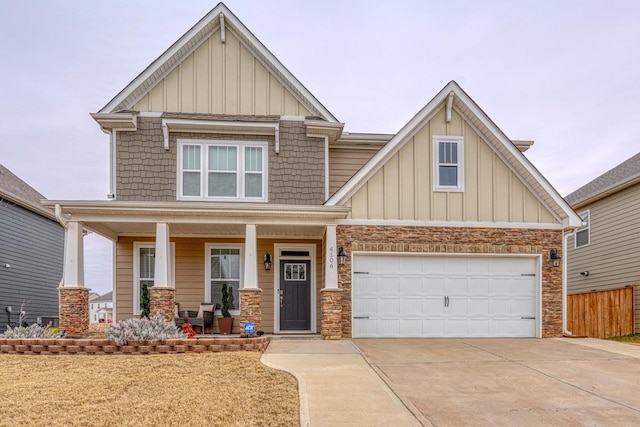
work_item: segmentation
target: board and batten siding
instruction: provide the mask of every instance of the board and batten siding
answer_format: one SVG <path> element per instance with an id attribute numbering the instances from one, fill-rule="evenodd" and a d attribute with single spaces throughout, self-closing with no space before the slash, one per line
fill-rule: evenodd
<path id="1" fill-rule="evenodd" d="M 219 28 L 176 67 L 136 102 L 133 110 L 144 112 L 152 111 L 159 112 L 201 113 L 237 115 L 284 115 L 307 116 L 312 115 L 282 83 L 279 79 L 264 66 L 230 30 L 226 30 L 226 42 L 222 44 Z"/>
<path id="2" fill-rule="evenodd" d="M 170 242 L 175 243 L 175 301 L 179 303 L 181 310 L 197 310 L 204 300 L 205 290 L 205 244 L 244 244 L 244 239 L 192 238 L 172 237 Z M 316 243 L 316 262 L 314 266 L 316 279 L 316 302 L 317 324 L 320 325 L 320 290 L 322 286 L 322 272 L 321 241 L 293 239 L 257 239 L 258 273 L 258 285 L 262 292 L 261 296 L 262 312 L 262 330 L 268 333 L 274 333 L 274 270 L 278 267 L 274 265 L 270 271 L 266 271 L 261 261 L 268 251 L 275 262 L 274 249 L 274 243 Z M 146 237 L 121 237 L 116 244 L 116 261 L 117 265 L 116 282 L 116 320 L 121 320 L 133 317 L 133 286 L 134 280 L 133 253 L 134 243 L 153 243 L 154 239 Z M 240 321 L 235 321 L 234 326 L 234 333 L 240 333 Z M 218 332 L 216 321 L 214 319 L 214 333 Z"/>
<path id="3" fill-rule="evenodd" d="M 634 285 L 640 285 L 640 240 L 637 233 L 640 228 L 640 185 L 637 184 L 592 203 L 575 209 L 579 213 L 590 210 L 590 244 L 576 249 L 573 235 L 568 238 L 568 251 L 567 288 L 569 294 L 573 294 L 621 288 Z M 637 287 L 635 301 L 635 331 L 640 332 L 640 287 Z M 579 273 L 589 270 L 589 276 L 583 276 Z"/>
<path id="4" fill-rule="evenodd" d="M 451 122 L 446 124 L 444 107 L 395 153 L 352 197 L 349 204 L 352 208 L 351 219 L 447 221 L 512 222 L 519 223 L 558 223 L 558 221 L 505 163 L 501 158 L 462 116 L 454 108 Z M 462 136 L 464 140 L 464 191 L 433 191 L 433 138 L 435 136 Z"/>
<path id="5" fill-rule="evenodd" d="M 58 297 L 58 289 L 62 277 L 64 250 L 64 229 L 59 223 L 19 206 L 0 199 L 0 333 L 6 330 L 8 322 L 6 307 L 11 306 L 13 311 L 11 318 L 13 327 L 17 325 L 22 303 L 26 314 L 25 321 L 29 324 L 34 324 L 39 316 L 50 317 L 58 317 L 59 310 Z M 5 268 L 5 264 L 9 264 L 11 268 Z"/>
<path id="6" fill-rule="evenodd" d="M 360 148 L 356 149 L 339 147 L 341 148 L 330 148 L 329 153 L 329 196 L 333 194 L 349 180 L 380 148 L 374 148 L 368 149 Z"/>

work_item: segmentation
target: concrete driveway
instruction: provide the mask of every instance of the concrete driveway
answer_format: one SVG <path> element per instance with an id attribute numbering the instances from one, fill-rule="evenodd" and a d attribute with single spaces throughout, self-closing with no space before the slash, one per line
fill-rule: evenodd
<path id="1" fill-rule="evenodd" d="M 621 426 L 640 425 L 640 347 L 620 343 L 590 339 L 354 339 L 353 341 L 373 368 L 416 416 L 426 424 L 430 422 L 435 426 L 470 425 L 525 426 L 557 426 Z"/>

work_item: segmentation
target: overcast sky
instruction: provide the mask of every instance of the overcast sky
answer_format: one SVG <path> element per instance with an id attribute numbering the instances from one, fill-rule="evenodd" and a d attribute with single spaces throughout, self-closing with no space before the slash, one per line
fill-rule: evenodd
<path id="1" fill-rule="evenodd" d="M 640 96 L 640 2 L 635 0 L 439 1 L 229 1 L 225 4 L 282 63 L 343 123 L 346 131 L 396 133 L 449 81 L 455 79 L 509 138 L 536 140 L 527 155 L 563 197 L 638 152 L 640 143 L 634 126 L 640 123 L 640 109 L 635 105 Z M 88 114 L 99 110 L 158 56 L 218 3 L 200 0 L 160 1 L 111 0 L 107 1 L 38 1 L 0 1 L 0 162 L 50 200 L 105 199 L 109 189 L 108 138 Z M 111 289 L 111 244 L 93 236 L 86 238 L 86 285 L 102 294 Z"/>

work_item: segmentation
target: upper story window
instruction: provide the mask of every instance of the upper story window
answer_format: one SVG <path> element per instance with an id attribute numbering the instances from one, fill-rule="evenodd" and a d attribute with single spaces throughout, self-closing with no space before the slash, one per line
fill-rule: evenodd
<path id="1" fill-rule="evenodd" d="M 434 191 L 463 191 L 463 137 L 437 136 L 433 138 L 433 153 L 434 163 L 433 167 L 434 173 Z"/>
<path id="2" fill-rule="evenodd" d="M 577 248 L 589 245 L 590 243 L 590 211 L 589 210 L 579 213 L 579 215 L 585 225 L 584 225 L 576 230 L 575 241 L 575 247 Z"/>
<path id="3" fill-rule="evenodd" d="M 226 201 L 266 201 L 267 177 L 267 142 L 178 140 L 178 198 L 190 200 L 203 199 Z"/>

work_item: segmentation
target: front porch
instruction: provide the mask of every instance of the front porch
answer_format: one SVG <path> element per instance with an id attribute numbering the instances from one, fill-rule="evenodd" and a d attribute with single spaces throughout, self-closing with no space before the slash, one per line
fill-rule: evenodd
<path id="1" fill-rule="evenodd" d="M 73 202 L 57 209 L 66 214 L 65 275 L 59 290 L 61 327 L 70 336 L 83 337 L 88 329 L 88 317 L 84 313 L 88 304 L 83 275 L 82 230 L 87 229 L 111 239 L 114 244 L 114 322 L 140 315 L 142 284 L 148 287 L 150 315 L 160 313 L 167 321 L 174 320 L 176 301 L 182 310 L 197 310 L 202 303 L 216 304 L 215 319 L 220 317 L 220 287 L 226 283 L 231 291 L 231 315 L 235 318 L 233 333 L 239 333 L 245 322 L 250 321 L 266 334 L 319 334 L 326 339 L 341 339 L 342 293 L 338 286 L 338 272 L 335 222 L 348 214 L 348 209 L 322 206 L 285 207 L 242 205 L 243 209 L 221 209 L 219 204 L 203 203 L 174 203 L 161 203 L 166 208 L 160 212 L 156 203 L 103 202 Z M 219 333 L 216 321 L 203 332 Z"/>

